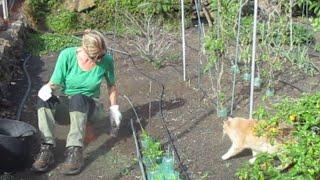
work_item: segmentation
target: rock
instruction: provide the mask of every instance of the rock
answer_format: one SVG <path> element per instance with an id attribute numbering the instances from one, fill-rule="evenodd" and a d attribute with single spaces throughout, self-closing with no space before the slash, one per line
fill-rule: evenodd
<path id="1" fill-rule="evenodd" d="M 9 94 L 8 87 L 9 86 L 12 79 L 18 72 L 16 67 L 18 67 L 21 58 L 23 54 L 24 46 L 25 29 L 26 24 L 24 24 L 22 20 L 15 20 L 17 21 L 10 22 L 7 27 L 8 28 L 4 31 L 0 31 L 0 100 L 8 98 Z M 6 103 L 4 103 L 3 106 L 6 106 Z"/>
<path id="2" fill-rule="evenodd" d="M 71 11 L 81 12 L 82 11 L 86 10 L 95 6 L 96 4 L 95 5 L 95 0 L 67 0 L 65 1 L 67 9 Z"/>

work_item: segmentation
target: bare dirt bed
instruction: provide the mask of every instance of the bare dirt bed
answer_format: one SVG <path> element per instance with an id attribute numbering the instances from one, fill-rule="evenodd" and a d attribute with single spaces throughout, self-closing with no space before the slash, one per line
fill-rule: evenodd
<path id="1" fill-rule="evenodd" d="M 189 179 L 236 179 L 234 175 L 238 167 L 249 159 L 251 155 L 251 151 L 246 151 L 230 160 L 222 161 L 221 157 L 228 149 L 231 144 L 228 138 L 223 138 L 222 129 L 223 119 L 217 117 L 213 100 L 207 97 L 210 85 L 210 79 L 204 75 L 201 80 L 202 90 L 198 90 L 197 67 L 199 62 L 197 49 L 198 39 L 197 29 L 193 28 L 187 31 L 187 56 L 187 68 L 188 82 L 182 82 L 182 63 L 177 61 L 157 71 L 152 65 L 134 58 L 135 66 L 128 56 L 116 54 L 117 60 L 116 65 L 119 89 L 122 96 L 126 95 L 132 101 L 144 128 L 153 136 L 165 144 L 169 139 L 162 124 L 160 110 L 161 87 L 159 83 L 163 84 L 165 88 L 163 99 L 163 110 L 166 124 L 174 139 L 174 143 L 180 156 L 182 164 L 188 173 Z M 31 173 L 28 168 L 12 175 L 17 179 L 116 179 L 142 179 L 136 159 L 135 147 L 130 126 L 130 119 L 136 119 L 131 107 L 124 97 L 120 97 L 119 103 L 124 117 L 122 127 L 118 138 L 113 138 L 108 134 L 108 121 L 93 123 L 94 137 L 85 150 L 85 167 L 83 172 L 79 175 L 67 177 L 60 174 L 60 165 L 64 159 L 63 155 L 66 135 L 68 131 L 68 125 L 64 123 L 56 126 L 57 146 L 55 154 L 56 162 L 49 172 L 42 174 Z M 43 83 L 47 81 L 53 69 L 57 55 L 55 52 L 54 54 L 38 57 L 32 57 L 28 63 L 28 70 L 32 78 L 32 90 L 24 109 L 22 119 L 36 126 L 37 122 L 35 105 L 37 92 Z M 276 86 L 276 96 L 264 101 L 260 100 L 265 91 L 263 88 L 255 92 L 255 107 L 261 104 L 266 106 L 279 101 L 285 96 L 298 96 L 302 93 L 296 88 L 284 83 L 278 82 Z M 306 76 L 298 72 L 289 72 L 280 76 L 290 84 L 312 92 L 319 91 L 319 75 L 312 77 Z M 239 77 L 237 85 L 236 102 L 234 116 L 248 117 L 248 103 L 249 87 L 248 83 L 242 82 Z M 25 78 L 16 80 L 16 85 L 12 86 L 13 93 L 12 97 L 13 105 L 7 108 L 8 113 L 13 119 L 15 110 L 27 86 Z M 108 107 L 106 87 L 104 84 L 101 101 Z M 39 141 L 33 143 L 32 154 L 34 155 L 38 149 Z M 112 47 L 125 51 L 116 44 L 125 43 L 120 41 L 111 43 Z M 224 85 L 231 88 L 230 78 L 224 80 Z M 152 82 L 146 75 L 156 80 Z M 180 43 L 177 43 L 177 51 L 180 47 Z M 140 127 L 136 123 L 136 128 Z"/>

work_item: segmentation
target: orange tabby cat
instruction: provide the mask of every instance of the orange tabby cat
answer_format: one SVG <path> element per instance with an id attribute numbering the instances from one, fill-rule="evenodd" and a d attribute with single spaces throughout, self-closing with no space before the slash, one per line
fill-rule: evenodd
<path id="1" fill-rule="evenodd" d="M 229 116 L 228 120 L 225 121 L 223 125 L 223 133 L 228 135 L 232 142 L 232 146 L 229 148 L 228 152 L 223 155 L 221 159 L 226 160 L 233 156 L 234 156 L 239 153 L 243 150 L 247 148 L 251 149 L 252 150 L 253 158 L 250 159 L 249 162 L 252 163 L 255 161 L 256 157 L 257 154 L 262 152 L 273 153 L 277 152 L 278 148 L 277 146 L 273 145 L 270 144 L 269 140 L 265 137 L 261 136 L 261 137 L 256 136 L 253 131 L 254 127 L 257 123 L 257 121 L 252 119 L 246 119 L 237 117 L 235 118 L 230 118 Z"/>

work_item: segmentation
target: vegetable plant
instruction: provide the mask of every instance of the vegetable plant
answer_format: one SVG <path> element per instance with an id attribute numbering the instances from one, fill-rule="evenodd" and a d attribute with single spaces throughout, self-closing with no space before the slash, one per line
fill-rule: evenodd
<path id="1" fill-rule="evenodd" d="M 141 136 L 141 141 L 143 146 L 142 151 L 144 162 L 149 169 L 154 170 L 158 167 L 159 163 L 158 165 L 157 161 L 163 155 L 163 151 L 161 147 L 161 143 L 160 142 L 155 140 L 150 136 L 149 136 L 145 130 L 143 130 Z"/>

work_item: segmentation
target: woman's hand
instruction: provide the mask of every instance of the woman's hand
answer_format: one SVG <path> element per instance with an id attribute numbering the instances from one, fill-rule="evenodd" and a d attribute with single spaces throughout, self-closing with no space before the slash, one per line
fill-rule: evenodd
<path id="1" fill-rule="evenodd" d="M 117 105 L 117 101 L 118 93 L 117 89 L 115 85 L 111 86 L 108 86 L 109 97 L 110 101 L 110 105 L 111 105 L 109 109 L 110 111 L 110 115 L 111 131 L 111 135 L 114 137 L 116 137 L 118 133 L 118 131 L 120 127 L 122 117 L 121 113 L 119 109 L 119 105 Z"/>
<path id="2" fill-rule="evenodd" d="M 45 86 L 44 84 L 38 92 L 38 97 L 42 99 L 44 101 L 46 101 L 51 98 L 52 94 L 52 90 L 50 84 L 45 84 Z"/>
<path id="3" fill-rule="evenodd" d="M 110 120 L 113 124 L 113 121 L 118 129 L 119 127 L 121 122 L 122 116 L 121 112 L 119 110 L 119 105 L 114 105 L 110 106 Z"/>
<path id="4" fill-rule="evenodd" d="M 120 127 L 122 116 L 120 111 L 119 110 L 119 105 L 113 105 L 108 109 L 110 109 L 110 113 L 109 118 L 110 116 L 111 130 L 111 136 L 115 137 L 119 134 L 118 133 Z"/>

